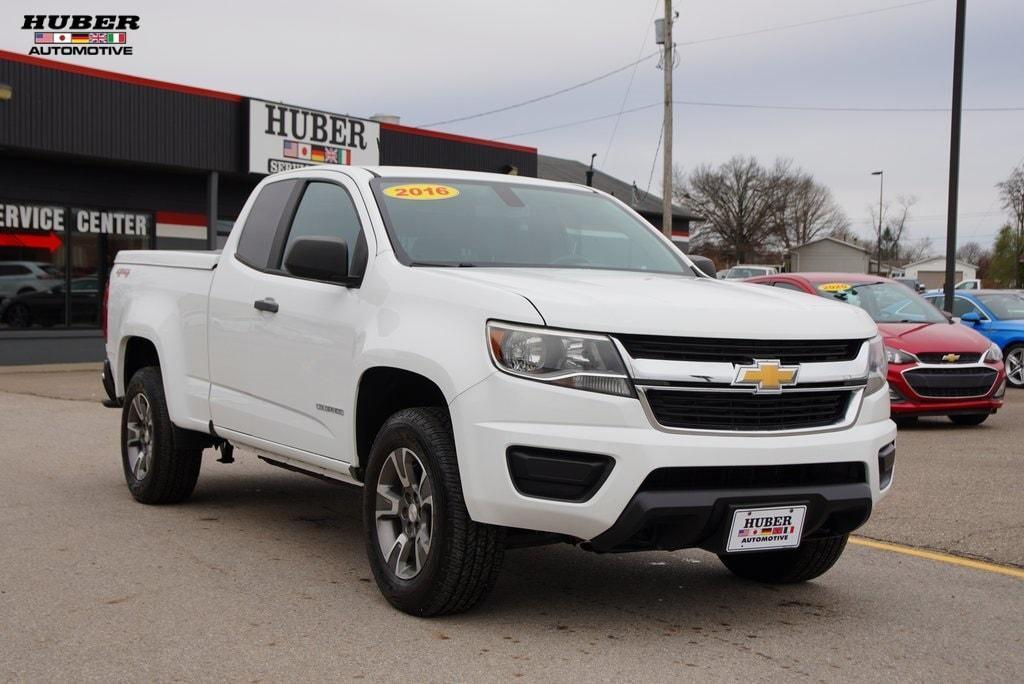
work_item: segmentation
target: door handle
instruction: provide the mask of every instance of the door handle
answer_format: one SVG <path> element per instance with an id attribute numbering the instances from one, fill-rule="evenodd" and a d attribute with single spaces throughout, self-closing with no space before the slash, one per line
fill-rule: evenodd
<path id="1" fill-rule="evenodd" d="M 279 310 L 279 304 L 271 298 L 263 298 L 265 299 L 255 301 L 253 305 L 256 310 L 272 313 L 277 313 Z"/>

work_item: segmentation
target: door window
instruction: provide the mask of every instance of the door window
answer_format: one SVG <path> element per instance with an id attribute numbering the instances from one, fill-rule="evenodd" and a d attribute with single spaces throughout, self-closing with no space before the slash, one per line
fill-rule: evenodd
<path id="1" fill-rule="evenodd" d="M 349 266 L 349 273 L 356 273 L 355 260 L 362 237 L 362 227 L 356 208 L 348 192 L 342 187 L 333 183 L 321 182 L 312 182 L 307 185 L 294 216 L 283 253 L 282 264 L 287 261 L 287 256 L 294 243 L 301 238 L 319 237 L 338 238 L 343 240 L 348 244 Z M 280 266 L 283 270 L 287 271 L 286 267 Z"/>
<path id="2" fill-rule="evenodd" d="M 774 286 L 780 288 L 800 292 L 805 292 L 803 289 L 789 282 L 778 281 L 774 283 Z"/>
<path id="3" fill-rule="evenodd" d="M 235 257 L 253 268 L 264 269 L 269 267 L 274 244 L 284 212 L 297 181 L 280 181 L 265 185 L 255 200 L 247 218 L 236 248 Z"/>

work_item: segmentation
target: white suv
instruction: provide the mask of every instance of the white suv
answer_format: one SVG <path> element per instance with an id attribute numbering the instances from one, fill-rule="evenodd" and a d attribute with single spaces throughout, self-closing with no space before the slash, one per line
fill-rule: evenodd
<path id="1" fill-rule="evenodd" d="M 14 296 L 47 289 L 53 284 L 53 280 L 60 277 L 61 273 L 56 267 L 44 262 L 22 261 L 0 261 L 0 300 Z"/>

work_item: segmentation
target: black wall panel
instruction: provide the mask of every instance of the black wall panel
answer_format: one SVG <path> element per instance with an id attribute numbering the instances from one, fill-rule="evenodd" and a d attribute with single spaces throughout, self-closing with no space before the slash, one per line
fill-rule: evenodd
<path id="1" fill-rule="evenodd" d="M 13 98 L 0 104 L 0 146 L 114 160 L 230 172 L 240 171 L 242 152 L 242 103 L 123 82 L 0 59 L 0 82 L 12 85 Z"/>

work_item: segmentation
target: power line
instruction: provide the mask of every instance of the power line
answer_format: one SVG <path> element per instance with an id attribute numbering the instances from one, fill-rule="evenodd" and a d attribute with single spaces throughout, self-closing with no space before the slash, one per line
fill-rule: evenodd
<path id="1" fill-rule="evenodd" d="M 754 30 L 679 43 L 679 46 L 689 46 L 754 35 L 803 27 L 881 13 L 934 2 L 938 0 L 916 0 L 916 1 L 859 12 L 829 17 L 791 24 Z"/>
<path id="2" fill-rule="evenodd" d="M 657 51 L 623 66 L 583 82 L 540 96 L 492 110 L 436 122 L 418 125 L 422 128 L 428 128 L 496 114 L 532 104 L 584 87 L 619 73 L 650 59 L 658 55 L 661 51 Z"/>
<path id="3" fill-rule="evenodd" d="M 789 111 L 863 113 L 926 113 L 949 112 L 950 108 L 872 107 L 810 106 L 786 105 L 775 105 L 751 103 L 739 103 L 675 100 L 674 104 L 699 107 Z M 502 140 L 580 125 L 640 111 L 663 105 L 662 101 L 627 109 L 622 111 L 559 124 L 553 126 L 497 137 L 493 139 Z M 963 108 L 964 112 L 1011 112 L 1024 111 L 1024 106 L 1014 106 L 1012 107 L 987 107 Z"/>
<path id="4" fill-rule="evenodd" d="M 607 163 L 615 136 L 621 119 L 622 113 L 626 106 L 636 74 L 640 62 L 634 64 L 620 107 L 619 113 L 611 132 L 601 164 L 603 166 Z M 648 23 L 644 33 L 644 38 L 639 51 L 639 55 L 643 55 L 650 33 L 650 25 L 653 21 L 659 6 L 663 0 L 655 0 L 651 18 Z M 662 128 L 662 135 L 664 131 L 664 122 Z"/>
<path id="5" fill-rule="evenodd" d="M 491 110 L 431 123 L 417 125 L 421 128 L 426 128 L 469 120 L 499 113 L 529 105 L 567 93 L 597 82 L 636 66 L 660 54 L 659 50 L 613 70 L 587 80 L 552 92 L 547 94 Z M 938 0 L 917 0 L 912 2 L 864 11 L 791 24 L 765 28 L 733 34 L 728 34 L 679 43 L 679 47 L 695 45 L 785 30 L 881 13 L 934 2 Z"/>

